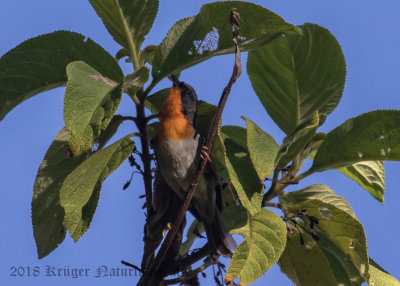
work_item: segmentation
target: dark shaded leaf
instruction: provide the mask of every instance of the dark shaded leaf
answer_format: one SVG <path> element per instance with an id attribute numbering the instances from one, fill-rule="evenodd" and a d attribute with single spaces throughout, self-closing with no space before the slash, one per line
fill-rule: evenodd
<path id="1" fill-rule="evenodd" d="M 27 99 L 41 92 L 65 85 L 67 81 L 66 68 L 69 63 L 75 61 L 83 61 L 105 76 L 116 82 L 120 82 L 123 76 L 120 68 L 112 56 L 96 43 L 80 34 L 67 31 L 58 31 L 52 33 L 43 35 L 27 40 L 2 56 L 0 60 L 0 121 L 11 110 L 17 105 Z"/>
<path id="2" fill-rule="evenodd" d="M 278 126 L 287 134 L 292 133 L 300 123 L 313 116 L 314 112 L 318 110 L 321 116 L 325 116 L 333 111 L 340 101 L 344 87 L 346 71 L 345 59 L 339 44 L 333 35 L 326 29 L 314 24 L 306 24 L 301 26 L 302 34 L 287 33 L 269 45 L 250 52 L 248 58 L 247 71 L 255 91 L 268 113 Z"/>
<path id="3" fill-rule="evenodd" d="M 150 30 L 152 26 L 158 10 L 159 2 L 158 0 L 89 0 L 98 15 L 102 20 L 109 33 L 113 36 L 114 40 L 126 49 L 129 54 L 133 47 L 137 53 L 137 55 L 145 37 Z"/>
<path id="4" fill-rule="evenodd" d="M 262 7 L 251 3 L 238 1 L 227 1 L 223 2 L 217 2 L 203 5 L 199 13 L 195 16 L 178 21 L 170 30 L 161 44 L 159 49 L 152 62 L 153 67 L 152 74 L 156 82 L 172 72 L 179 71 L 205 60 L 213 56 L 225 54 L 229 53 L 233 53 L 232 36 L 232 29 L 229 19 L 232 8 L 237 8 L 241 16 L 240 36 L 239 46 L 243 51 L 262 46 L 270 42 L 277 37 L 283 32 L 292 31 L 297 31 L 297 28 L 287 23 L 277 15 Z"/>

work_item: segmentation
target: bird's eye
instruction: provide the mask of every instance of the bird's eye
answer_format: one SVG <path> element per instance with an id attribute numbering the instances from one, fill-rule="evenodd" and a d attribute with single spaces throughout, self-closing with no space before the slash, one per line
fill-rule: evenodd
<path id="1" fill-rule="evenodd" d="M 188 90 L 186 90 L 186 95 L 190 95 L 190 91 Z"/>

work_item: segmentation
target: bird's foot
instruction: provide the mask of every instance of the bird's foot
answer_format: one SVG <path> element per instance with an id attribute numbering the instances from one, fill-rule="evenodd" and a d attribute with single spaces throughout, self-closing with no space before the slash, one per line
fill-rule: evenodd
<path id="1" fill-rule="evenodd" d="M 209 155 L 208 151 L 208 147 L 204 145 L 201 147 L 200 154 L 201 159 L 205 160 L 207 158 L 208 161 L 212 162 L 212 161 Z"/>

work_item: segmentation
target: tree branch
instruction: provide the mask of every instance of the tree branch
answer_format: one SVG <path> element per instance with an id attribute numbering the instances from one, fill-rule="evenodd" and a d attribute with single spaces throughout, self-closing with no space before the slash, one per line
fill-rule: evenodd
<path id="1" fill-rule="evenodd" d="M 191 185 L 187 191 L 185 200 L 179 213 L 172 225 L 172 229 L 168 233 L 157 255 L 138 283 L 138 285 L 149 285 L 148 282 L 157 272 L 174 238 L 185 215 L 205 167 L 207 162 L 207 156 L 205 156 L 201 161 L 196 174 L 192 181 Z M 219 123 L 221 119 L 223 110 L 231 90 L 232 85 L 234 84 L 241 73 L 241 62 L 240 51 L 238 47 L 237 38 L 239 30 L 239 26 L 240 16 L 234 7 L 231 12 L 230 20 L 232 27 L 233 42 L 235 50 L 235 63 L 231 77 L 227 85 L 224 89 L 218 105 L 217 111 L 214 117 L 206 144 L 208 156 L 209 155 L 216 135 L 218 130 Z"/>
<path id="2" fill-rule="evenodd" d="M 152 200 L 152 175 L 151 164 L 152 156 L 150 155 L 148 135 L 147 132 L 147 120 L 145 115 L 144 104 L 144 100 L 139 103 L 141 104 L 136 105 L 136 112 L 137 116 L 135 121 L 138 129 L 141 135 L 140 137 L 142 150 L 142 154 L 140 155 L 143 166 L 143 176 L 146 198 L 146 204 L 147 214 L 148 216 L 151 208 Z"/>
<path id="3" fill-rule="evenodd" d="M 197 276 L 197 274 L 203 271 L 210 266 L 214 264 L 214 261 L 210 258 L 209 258 L 204 261 L 204 264 L 193 270 L 189 271 L 181 276 L 173 279 L 163 281 L 161 284 L 162 285 L 171 285 L 185 282 L 196 276 Z"/>

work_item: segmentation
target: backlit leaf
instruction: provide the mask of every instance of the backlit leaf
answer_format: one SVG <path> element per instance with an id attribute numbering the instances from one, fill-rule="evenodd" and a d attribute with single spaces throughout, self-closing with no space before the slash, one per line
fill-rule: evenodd
<path id="1" fill-rule="evenodd" d="M 261 211 L 255 215 L 249 215 L 247 224 L 236 229 L 232 229 L 231 233 L 242 235 L 245 239 L 236 249 L 234 253 L 224 280 L 231 281 L 238 277 L 240 281 L 240 285 L 247 285 L 253 282 L 260 277 L 270 268 L 276 263 L 284 250 L 286 245 L 286 226 L 282 219 L 274 213 L 266 209 L 261 209 Z"/>
<path id="2" fill-rule="evenodd" d="M 221 135 L 225 148 L 225 164 L 227 168 L 230 180 L 236 191 L 243 206 L 253 215 L 260 211 L 261 208 L 262 196 L 264 188 L 263 182 L 261 182 L 251 160 L 247 147 L 246 134 L 246 129 L 236 126 L 223 126 L 221 129 Z"/>
<path id="3" fill-rule="evenodd" d="M 106 177 L 112 173 L 132 152 L 134 144 L 129 138 L 131 136 L 126 136 L 113 144 L 93 154 L 82 163 L 69 174 L 62 184 L 60 192 L 60 202 L 65 211 L 65 215 L 63 223 L 68 230 L 75 242 L 84 234 L 89 227 L 97 206 L 98 201 L 102 184 Z"/>
<path id="4" fill-rule="evenodd" d="M 270 176 L 274 169 L 275 165 L 275 159 L 279 150 L 279 146 L 271 136 L 265 132 L 253 122 L 249 119 L 242 117 L 245 119 L 247 128 L 247 145 L 252 163 L 258 175 L 260 180 L 264 180 L 265 178 Z"/>

